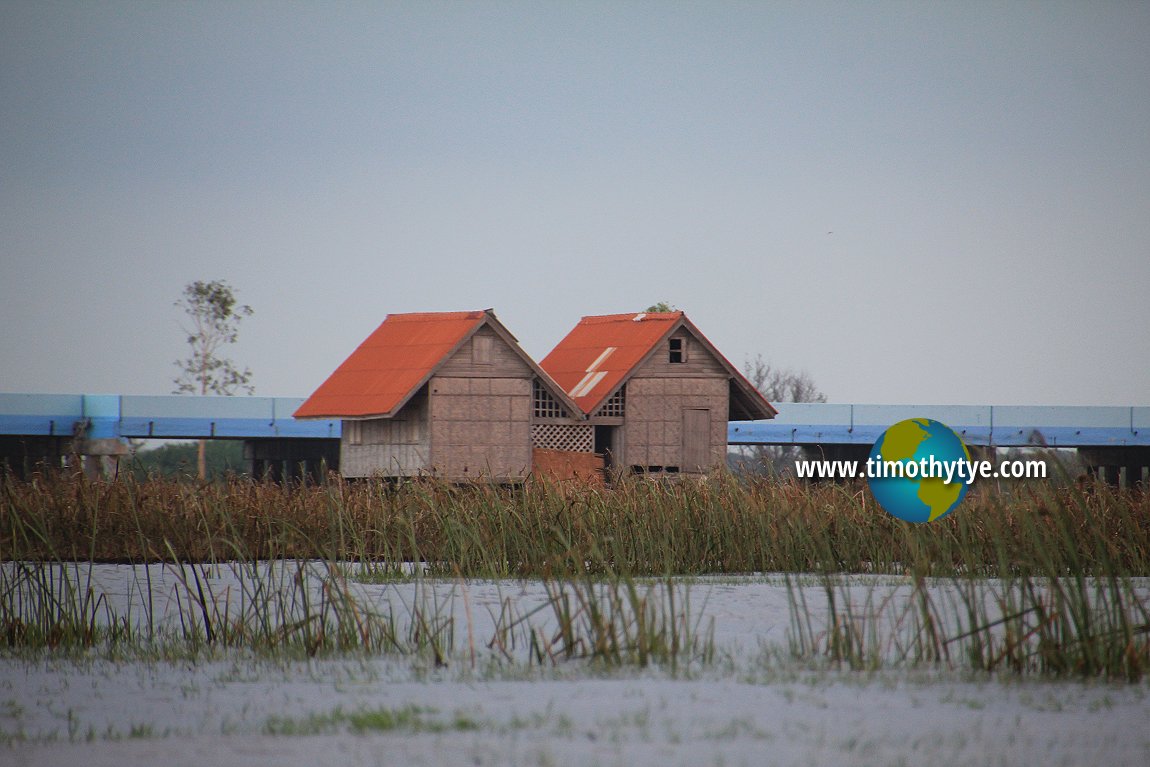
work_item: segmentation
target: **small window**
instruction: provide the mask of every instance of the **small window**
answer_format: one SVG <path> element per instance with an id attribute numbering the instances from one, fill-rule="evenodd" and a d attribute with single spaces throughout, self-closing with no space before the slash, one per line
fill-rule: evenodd
<path id="1" fill-rule="evenodd" d="M 473 359 L 474 364 L 481 365 L 488 365 L 492 364 L 492 338 L 488 336 L 475 336 L 472 343 Z"/>
<path id="2" fill-rule="evenodd" d="M 687 359 L 685 338 L 671 338 L 669 341 L 669 363 L 685 363 Z"/>
<path id="3" fill-rule="evenodd" d="M 344 423 L 348 444 L 353 445 L 361 445 L 363 437 L 362 432 L 362 422 L 358 421 L 345 421 Z"/>

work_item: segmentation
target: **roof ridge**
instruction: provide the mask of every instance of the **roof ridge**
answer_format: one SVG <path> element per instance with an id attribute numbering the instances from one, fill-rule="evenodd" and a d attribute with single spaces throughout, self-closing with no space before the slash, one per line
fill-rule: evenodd
<path id="1" fill-rule="evenodd" d="M 633 321 L 637 318 L 641 321 L 647 319 L 672 320 L 685 316 L 685 312 L 681 310 L 677 310 L 673 312 L 637 312 L 621 313 L 606 315 L 591 315 L 583 316 L 580 321 L 582 323 L 601 323 L 619 321 Z"/>
<path id="2" fill-rule="evenodd" d="M 422 312 L 391 313 L 385 316 L 385 320 L 410 321 L 415 320 L 422 321 L 432 319 L 479 319 L 488 314 L 489 310 L 468 310 L 464 311 Z"/>

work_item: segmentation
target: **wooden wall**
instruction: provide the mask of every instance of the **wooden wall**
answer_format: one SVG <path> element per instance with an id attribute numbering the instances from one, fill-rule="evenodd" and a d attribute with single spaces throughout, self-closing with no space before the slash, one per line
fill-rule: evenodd
<path id="1" fill-rule="evenodd" d="M 442 366 L 430 383 L 431 401 L 431 467 L 437 476 L 458 480 L 478 478 L 519 479 L 525 478 L 532 468 L 531 419 L 533 410 L 532 369 L 492 328 L 483 327 Z"/>
<path id="2" fill-rule="evenodd" d="M 431 382 L 431 467 L 436 476 L 452 479 L 522 479 L 531 471 L 531 443 L 532 388 L 530 378 L 460 378 L 435 376 Z"/>
<path id="3" fill-rule="evenodd" d="M 724 463 L 727 447 L 727 423 L 729 388 L 728 378 L 681 378 L 643 377 L 638 373 L 627 382 L 626 412 L 622 438 L 622 459 L 618 462 L 624 466 L 673 466 L 686 473 L 704 472 Z M 688 409 L 709 411 L 709 428 L 706 465 L 685 466 L 683 433 L 684 411 Z"/>
<path id="4" fill-rule="evenodd" d="M 727 424 L 729 412 L 729 375 L 723 364 L 684 330 L 673 337 L 683 338 L 686 357 L 684 362 L 671 362 L 666 339 L 627 383 L 625 420 L 621 437 L 623 466 L 655 467 L 676 467 L 682 473 L 706 472 L 725 463 L 727 447 Z M 693 423 L 699 431 L 694 438 L 701 443 L 694 451 L 684 452 L 684 428 L 690 430 Z"/>
<path id="5" fill-rule="evenodd" d="M 527 363 L 490 327 L 485 326 L 480 329 L 451 356 L 436 373 L 438 377 L 498 377 L 531 379 L 533 373 Z M 482 356 L 478 353 L 477 347 L 487 346 L 487 362 L 482 361 Z"/>
<path id="6" fill-rule="evenodd" d="M 426 388 L 414 396 L 393 419 L 374 419 L 343 422 L 340 455 L 340 466 L 345 477 L 389 476 L 414 476 L 427 471 L 430 465 L 429 397 Z"/>
<path id="7" fill-rule="evenodd" d="M 647 360 L 636 374 L 645 377 L 670 377 L 674 378 L 721 377 L 725 380 L 729 378 L 725 367 L 685 330 L 674 336 L 685 340 L 687 358 L 685 362 L 677 363 L 670 363 L 667 341 L 662 342 L 660 348 L 656 349 L 651 358 Z"/>

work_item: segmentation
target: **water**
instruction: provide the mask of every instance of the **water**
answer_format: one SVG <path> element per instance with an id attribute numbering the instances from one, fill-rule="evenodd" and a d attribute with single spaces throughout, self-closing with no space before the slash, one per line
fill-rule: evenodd
<path id="1" fill-rule="evenodd" d="M 819 577 L 766 575 L 637 582 L 637 593 L 661 605 L 674 592 L 676 616 L 714 644 L 710 663 L 688 659 L 674 671 L 665 663 L 616 667 L 585 659 L 532 662 L 528 637 L 555 637 L 561 625 L 551 604 L 558 586 L 532 580 L 410 580 L 362 584 L 317 562 L 260 563 L 254 571 L 227 564 L 197 570 L 200 587 L 189 568 L 101 565 L 72 571 L 73 580 L 103 597 L 104 614 L 125 617 L 162 635 L 195 617 L 187 599 L 201 589 L 218 616 L 277 614 L 282 621 L 343 583 L 363 614 L 393 615 L 402 632 L 421 609 L 450 627 L 450 650 L 439 665 L 425 651 L 307 659 L 237 650 L 154 660 L 0 658 L 0 733 L 11 744 L 0 749 L 0 763 L 37 764 L 356 764 L 674 764 L 1013 763 L 1143 765 L 1150 762 L 1150 685 L 1011 680 L 966 671 L 960 662 L 920 665 L 896 662 L 922 593 L 908 577 L 872 576 L 845 578 L 835 593 L 835 612 L 870 619 L 881 652 L 891 656 L 877 671 L 854 672 L 820 654 L 793 658 L 798 603 L 813 635 L 825 637 L 831 624 L 826 590 Z M 959 620 L 957 585 L 944 580 L 923 585 L 944 620 Z M 994 614 L 1006 586 L 988 580 L 978 598 Z M 489 646 L 510 614 L 516 622 L 514 648 Z M 609 585 L 597 584 L 595 594 L 610 601 Z M 12 584 L 16 565 L 6 563 L 3 576 Z"/>

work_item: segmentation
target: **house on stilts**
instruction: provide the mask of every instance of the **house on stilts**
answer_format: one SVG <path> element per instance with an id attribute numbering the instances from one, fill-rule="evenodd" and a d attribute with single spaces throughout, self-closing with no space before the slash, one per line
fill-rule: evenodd
<path id="1" fill-rule="evenodd" d="M 584 317 L 539 365 L 585 413 L 593 430 L 593 451 L 604 456 L 608 467 L 645 474 L 700 474 L 726 464 L 728 420 L 772 419 L 778 412 L 681 311 L 662 313 L 636 313 Z"/>
<path id="2" fill-rule="evenodd" d="M 580 466 L 585 473 L 594 471 L 594 429 L 570 397 L 523 350 L 491 310 L 464 312 L 390 314 L 295 412 L 295 418 L 341 419 L 340 468 L 345 477 L 402 477 L 431 476 L 453 481 L 483 479 L 500 482 L 519 482 L 541 466 Z"/>

